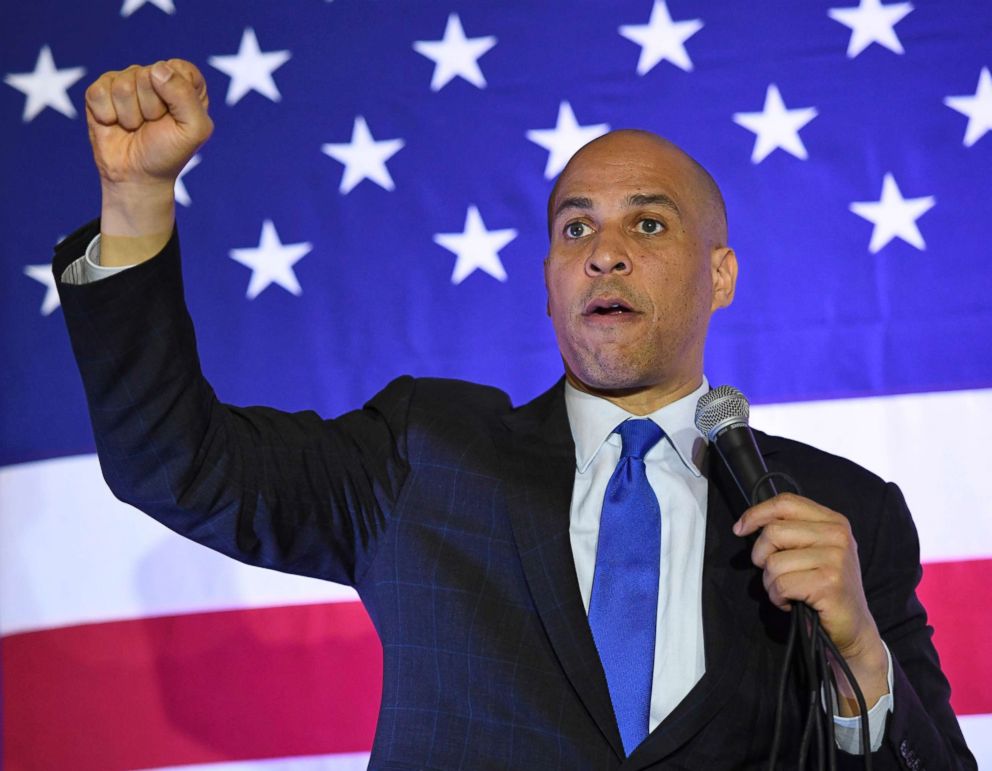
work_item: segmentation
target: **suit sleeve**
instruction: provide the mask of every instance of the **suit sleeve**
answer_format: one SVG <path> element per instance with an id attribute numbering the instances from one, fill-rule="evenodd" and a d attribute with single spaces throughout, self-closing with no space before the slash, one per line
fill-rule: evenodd
<path id="1" fill-rule="evenodd" d="M 895 762 L 883 766 L 910 769 L 977 769 L 977 764 L 967 747 L 950 704 L 950 687 L 940 668 L 938 656 L 931 639 L 933 630 L 927 623 L 926 611 L 914 593 L 922 575 L 919 544 L 916 530 L 902 494 L 898 487 L 890 483 L 884 486 L 874 523 L 876 529 L 868 554 L 863 554 L 862 572 L 868 602 L 881 634 L 892 654 L 894 711 L 889 717 L 885 740 L 878 754 Z"/>
<path id="2" fill-rule="evenodd" d="M 56 251 L 53 267 L 74 352 L 83 380 L 103 475 L 116 496 L 142 510 L 176 532 L 245 563 L 357 586 L 369 563 L 407 474 L 405 421 L 415 381 L 399 378 L 361 409 L 334 420 L 323 420 L 313 412 L 285 413 L 266 408 L 239 408 L 222 404 L 202 375 L 192 323 L 184 302 L 177 232 L 155 258 L 92 285 L 70 285 L 59 280 L 66 266 L 79 256 L 99 228 L 92 222 L 66 239 Z"/>

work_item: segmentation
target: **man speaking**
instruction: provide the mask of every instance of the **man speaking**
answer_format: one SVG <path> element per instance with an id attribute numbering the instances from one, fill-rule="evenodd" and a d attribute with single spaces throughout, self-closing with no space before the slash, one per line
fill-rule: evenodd
<path id="1" fill-rule="evenodd" d="M 335 419 L 222 404 L 202 376 L 183 294 L 172 187 L 180 170 L 212 131 L 204 78 L 188 61 L 174 60 L 104 74 L 86 91 L 87 118 L 103 194 L 101 219 L 69 236 L 56 252 L 54 270 L 88 398 L 103 473 L 115 494 L 187 537 L 247 563 L 349 584 L 360 594 L 383 643 L 383 698 L 369 767 L 387 769 L 764 769 L 775 731 L 777 685 L 793 602 L 810 606 L 863 692 L 875 768 L 975 768 L 948 702 L 949 695 L 914 588 L 921 572 L 915 530 L 899 489 L 847 461 L 791 441 L 757 435 L 766 466 L 800 481 L 807 497 L 780 495 L 749 509 L 692 422 L 698 399 L 710 389 L 703 373 L 703 351 L 710 316 L 733 301 L 737 272 L 720 191 L 706 170 L 673 144 L 643 131 L 615 131 L 588 144 L 573 157 L 554 186 L 548 205 L 550 245 L 544 267 L 549 309 L 565 368 L 565 378 L 532 402 L 515 409 L 498 389 L 456 381 L 398 378 L 360 409 Z M 837 677 L 835 730 L 841 768 L 861 765 L 857 705 L 838 660 L 829 662 Z M 800 741 L 799 696 L 787 692 L 781 758 L 793 759 Z"/>

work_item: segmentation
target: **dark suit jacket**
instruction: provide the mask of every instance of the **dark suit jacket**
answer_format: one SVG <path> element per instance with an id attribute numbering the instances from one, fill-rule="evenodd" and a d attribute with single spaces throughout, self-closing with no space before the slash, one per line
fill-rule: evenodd
<path id="1" fill-rule="evenodd" d="M 359 410 L 329 421 L 314 414 L 222 406 L 202 376 L 181 284 L 177 236 L 160 255 L 145 264 L 90 286 L 58 286 L 87 395 L 103 472 L 113 492 L 177 532 L 246 563 L 323 578 L 356 587 L 380 635 L 384 659 L 383 694 L 371 766 L 384 769 L 730 769 L 763 767 L 769 749 L 787 616 L 770 606 L 749 556 L 750 544 L 730 533 L 743 501 L 716 464 L 711 464 L 702 598 L 707 673 L 686 698 L 628 759 L 624 758 L 604 676 L 579 595 L 568 532 L 575 457 L 560 383 L 527 405 L 514 409 L 503 392 L 465 382 L 399 378 Z M 797 443 L 758 434 L 769 467 L 786 470 L 802 484 L 807 495 L 849 516 L 857 542 L 868 603 L 894 658 L 895 706 L 875 768 L 974 768 L 948 703 L 949 687 L 939 668 L 923 609 L 913 593 L 920 574 L 917 535 L 899 490 L 849 462 Z M 55 255 L 56 278 L 96 232 L 93 224 L 69 237 Z M 789 718 L 784 757 L 795 759 L 797 721 Z M 846 767 L 859 767 L 860 760 L 843 756 Z"/>

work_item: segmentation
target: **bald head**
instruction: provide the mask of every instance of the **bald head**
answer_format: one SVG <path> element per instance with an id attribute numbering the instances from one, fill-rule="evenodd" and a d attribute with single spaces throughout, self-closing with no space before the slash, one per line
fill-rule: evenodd
<path id="1" fill-rule="evenodd" d="M 669 169 L 680 179 L 684 188 L 681 198 L 694 209 L 692 213 L 702 231 L 701 236 L 713 247 L 725 246 L 727 242 L 727 219 L 725 203 L 717 183 L 704 167 L 675 144 L 651 132 L 633 129 L 625 129 L 610 132 L 586 144 L 575 153 L 557 179 L 549 196 L 547 211 L 549 234 L 560 203 L 559 194 L 564 183 L 577 168 L 585 171 L 601 166 L 607 167 L 625 163 L 650 164 Z"/>

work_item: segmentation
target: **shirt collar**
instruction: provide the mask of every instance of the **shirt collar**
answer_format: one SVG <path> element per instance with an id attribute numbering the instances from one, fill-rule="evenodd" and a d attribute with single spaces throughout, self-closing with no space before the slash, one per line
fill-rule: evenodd
<path id="1" fill-rule="evenodd" d="M 699 468 L 706 442 L 694 425 L 695 408 L 700 397 L 710 389 L 705 375 L 701 384 L 696 390 L 648 415 L 636 416 L 604 398 L 580 391 L 565 381 L 565 402 L 570 426 L 576 449 L 576 461 L 578 472 L 584 473 L 602 446 L 619 423 L 629 418 L 646 417 L 651 419 L 662 428 L 670 443 L 688 470 L 696 477 L 702 476 Z"/>

